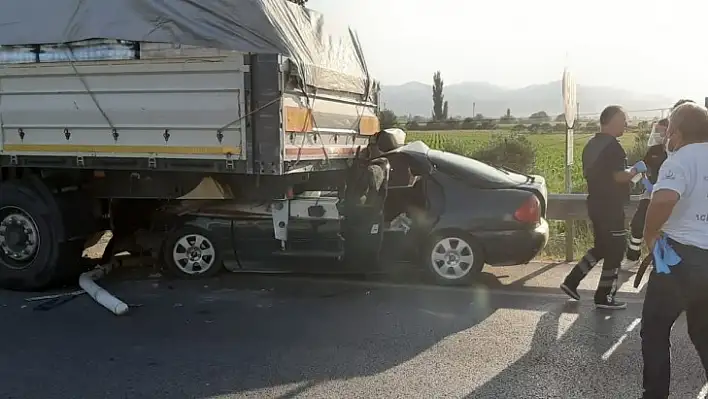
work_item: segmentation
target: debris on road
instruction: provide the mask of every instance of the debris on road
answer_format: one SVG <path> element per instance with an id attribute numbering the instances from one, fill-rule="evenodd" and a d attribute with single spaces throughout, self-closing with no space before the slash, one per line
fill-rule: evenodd
<path id="1" fill-rule="evenodd" d="M 51 310 L 72 300 L 87 292 L 83 291 L 76 291 L 71 293 L 65 294 L 56 295 L 52 296 L 39 304 L 33 308 L 33 310 L 40 311 L 44 311 Z"/>
<path id="2" fill-rule="evenodd" d="M 30 302 L 42 301 L 56 299 L 64 297 L 68 297 L 76 295 L 81 295 L 87 293 L 83 289 L 74 291 L 63 293 L 48 295 L 34 297 L 26 298 L 25 301 Z"/>
<path id="3" fill-rule="evenodd" d="M 116 315 L 122 315 L 128 312 L 129 306 L 95 283 L 95 281 L 103 277 L 113 269 L 113 263 L 109 263 L 98 267 L 80 275 L 79 282 L 80 287 L 90 295 L 93 299 L 104 307 L 112 312 Z"/>
<path id="4" fill-rule="evenodd" d="M 86 291 L 82 290 L 77 290 L 69 292 L 56 294 L 25 298 L 25 302 L 41 302 L 33 308 L 33 310 L 44 311 L 51 310 L 72 300 L 76 298 L 81 295 L 86 294 Z"/>

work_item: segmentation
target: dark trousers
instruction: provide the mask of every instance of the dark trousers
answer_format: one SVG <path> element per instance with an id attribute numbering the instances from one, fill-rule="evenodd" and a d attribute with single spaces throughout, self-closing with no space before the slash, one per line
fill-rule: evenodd
<path id="1" fill-rule="evenodd" d="M 708 251 L 671 242 L 673 248 L 682 259 L 681 263 L 671 268 L 671 274 L 662 274 L 652 273 L 649 279 L 643 308 L 641 333 L 644 364 L 643 377 L 644 399 L 667 399 L 669 394 L 671 369 L 670 360 L 670 335 L 673 324 L 682 312 L 686 312 L 689 335 L 698 353 L 708 378 Z"/>
<path id="2" fill-rule="evenodd" d="M 594 245 L 575 266 L 566 278 L 564 282 L 568 287 L 576 289 L 582 280 L 600 260 L 604 260 L 601 277 L 595 295 L 595 303 L 604 303 L 615 295 L 618 274 L 626 249 L 626 235 L 624 211 L 622 207 L 609 208 L 588 204 L 588 211 L 592 225 L 594 238 Z"/>
<path id="3" fill-rule="evenodd" d="M 635 261 L 639 260 L 641 253 L 641 248 L 643 237 L 643 232 L 646 215 L 650 199 L 642 199 L 639 203 L 638 207 L 631 220 L 630 227 L 631 236 L 629 240 L 626 257 L 630 260 Z"/>

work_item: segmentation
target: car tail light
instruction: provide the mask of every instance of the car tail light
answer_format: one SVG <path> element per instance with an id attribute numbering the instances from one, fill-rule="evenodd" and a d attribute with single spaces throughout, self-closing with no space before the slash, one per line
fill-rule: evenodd
<path id="1" fill-rule="evenodd" d="M 540 203 L 536 195 L 532 195 L 514 212 L 514 218 L 518 221 L 524 223 L 536 223 L 540 221 L 541 215 L 541 208 Z"/>

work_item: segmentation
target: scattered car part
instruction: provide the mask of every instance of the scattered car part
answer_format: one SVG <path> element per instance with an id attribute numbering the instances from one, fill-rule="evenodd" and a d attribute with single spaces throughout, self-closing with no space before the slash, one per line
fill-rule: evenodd
<path id="1" fill-rule="evenodd" d="M 77 295 L 81 295 L 86 293 L 86 291 L 82 290 L 75 290 L 77 291 L 73 291 L 64 293 L 48 295 L 26 298 L 25 301 L 29 302 L 33 302 L 42 301 L 60 298 L 70 296 Z"/>
<path id="2" fill-rule="evenodd" d="M 95 281 L 105 276 L 114 268 L 112 262 L 101 266 L 98 266 L 92 270 L 84 273 L 79 277 L 79 286 L 89 294 L 93 299 L 104 307 L 112 312 L 116 315 L 122 315 L 128 312 L 129 306 L 95 283 Z"/>
<path id="3" fill-rule="evenodd" d="M 42 302 L 33 308 L 33 310 L 40 311 L 44 311 L 51 310 L 72 300 L 76 298 L 81 295 L 87 293 L 84 291 L 80 291 L 72 293 L 57 296 L 54 298 L 48 299 Z"/>

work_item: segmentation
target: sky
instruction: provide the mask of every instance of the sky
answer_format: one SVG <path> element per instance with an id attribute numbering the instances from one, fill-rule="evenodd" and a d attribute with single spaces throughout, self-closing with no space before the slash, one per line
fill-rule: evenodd
<path id="1" fill-rule="evenodd" d="M 308 7 L 324 13 L 326 21 L 350 26 L 357 30 L 372 74 L 385 84 L 400 84 L 412 81 L 430 83 L 434 72 L 439 69 L 446 84 L 468 81 L 483 81 L 510 88 L 516 88 L 559 80 L 565 66 L 569 67 L 579 85 L 608 86 L 627 89 L 640 93 L 664 94 L 673 98 L 688 97 L 701 102 L 708 94 L 708 50 L 705 45 L 708 32 L 708 1 L 702 0 L 534 0 L 433 0 L 309 0 Z"/>

